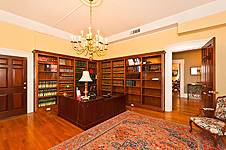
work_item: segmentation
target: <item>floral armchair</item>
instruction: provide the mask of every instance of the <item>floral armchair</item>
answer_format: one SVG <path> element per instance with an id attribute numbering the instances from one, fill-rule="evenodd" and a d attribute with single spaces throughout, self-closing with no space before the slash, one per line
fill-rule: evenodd
<path id="1" fill-rule="evenodd" d="M 222 97 L 219 97 L 217 98 L 216 107 L 215 109 L 211 108 L 205 108 L 199 109 L 199 115 L 198 113 L 197 117 L 190 117 L 189 123 L 190 125 L 190 132 L 192 132 L 192 122 L 197 126 L 204 130 L 208 131 L 209 132 L 213 135 L 214 139 L 214 147 L 216 150 L 217 146 L 217 140 L 218 136 L 225 136 L 226 134 L 226 96 Z M 215 112 L 213 117 L 206 116 L 200 117 L 198 116 L 202 114 L 202 112 L 207 115 L 209 111 Z"/>

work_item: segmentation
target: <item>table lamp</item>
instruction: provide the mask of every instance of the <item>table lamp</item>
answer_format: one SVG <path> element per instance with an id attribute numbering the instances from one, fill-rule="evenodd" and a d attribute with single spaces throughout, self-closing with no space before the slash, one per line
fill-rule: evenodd
<path id="1" fill-rule="evenodd" d="M 85 95 L 83 99 L 89 99 L 87 95 L 88 91 L 87 89 L 88 87 L 87 88 L 88 84 L 87 82 L 92 82 L 92 79 L 90 77 L 89 71 L 83 71 L 83 73 L 81 79 L 80 78 L 79 82 L 85 82 L 85 92 L 84 90 Z"/>

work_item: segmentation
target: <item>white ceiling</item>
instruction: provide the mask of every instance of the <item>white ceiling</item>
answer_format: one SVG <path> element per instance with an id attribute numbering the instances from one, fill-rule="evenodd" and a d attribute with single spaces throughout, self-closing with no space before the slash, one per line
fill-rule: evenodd
<path id="1" fill-rule="evenodd" d="M 93 26 L 94 32 L 99 29 L 103 37 L 107 37 L 132 29 L 155 21 L 174 15 L 199 6 L 212 2 L 217 0 L 103 0 L 103 3 L 99 6 L 93 8 Z M 13 0 L 0 0 L 0 9 L 7 12 L 30 19 L 49 26 L 77 35 L 80 34 L 81 29 L 86 33 L 88 29 L 89 25 L 89 7 L 81 3 L 80 0 Z M 58 22 L 75 8 L 77 8 L 74 12 L 58 24 L 56 23 Z"/>

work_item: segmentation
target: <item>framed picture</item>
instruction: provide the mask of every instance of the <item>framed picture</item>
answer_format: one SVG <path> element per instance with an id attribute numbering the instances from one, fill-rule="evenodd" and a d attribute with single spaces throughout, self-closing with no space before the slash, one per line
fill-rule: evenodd
<path id="1" fill-rule="evenodd" d="M 172 70 L 172 76 L 174 77 L 178 75 L 178 70 Z"/>
<path id="2" fill-rule="evenodd" d="M 190 67 L 190 75 L 194 76 L 199 75 L 203 74 L 202 73 L 201 68 L 201 66 L 192 66 L 194 67 Z"/>

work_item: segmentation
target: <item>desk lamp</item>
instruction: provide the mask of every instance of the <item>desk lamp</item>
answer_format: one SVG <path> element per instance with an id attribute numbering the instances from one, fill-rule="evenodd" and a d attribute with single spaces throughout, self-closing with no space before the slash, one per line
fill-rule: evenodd
<path id="1" fill-rule="evenodd" d="M 86 82 L 92 82 L 92 79 L 90 78 L 89 71 L 83 71 L 83 73 L 81 79 L 80 78 L 79 82 L 85 82 L 85 92 L 84 90 L 85 95 L 83 99 L 86 100 L 84 99 L 88 100 L 89 99 L 87 95 L 88 91 L 87 89 L 88 87 L 88 83 Z"/>

